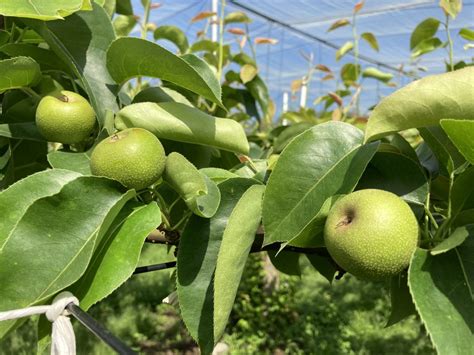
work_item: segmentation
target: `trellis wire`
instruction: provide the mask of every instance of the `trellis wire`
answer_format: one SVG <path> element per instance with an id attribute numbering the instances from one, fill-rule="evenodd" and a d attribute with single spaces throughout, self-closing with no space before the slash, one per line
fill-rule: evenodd
<path id="1" fill-rule="evenodd" d="M 83 326 L 96 336 L 113 349 L 119 354 L 124 355 L 133 355 L 137 353 L 130 348 L 121 341 L 100 324 L 92 317 L 78 306 L 73 303 L 69 303 L 66 308 Z"/>

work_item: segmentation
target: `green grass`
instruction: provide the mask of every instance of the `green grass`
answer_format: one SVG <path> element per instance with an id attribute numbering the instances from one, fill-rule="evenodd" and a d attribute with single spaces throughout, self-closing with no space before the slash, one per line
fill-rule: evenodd
<path id="1" fill-rule="evenodd" d="M 390 304 L 385 283 L 364 283 L 348 275 L 331 285 L 307 264 L 303 264 L 303 274 L 301 278 L 281 275 L 278 289 L 268 289 L 265 285 L 261 254 L 252 256 L 249 260 L 229 324 L 223 341 L 230 345 L 231 354 L 269 354 L 279 350 L 289 354 L 434 354 L 420 321 L 413 316 L 397 325 L 383 329 L 390 310 Z M 135 276 L 104 301 L 91 308 L 90 313 L 113 333 L 136 350 L 146 354 L 197 353 L 197 348 L 187 333 L 175 307 L 160 302 L 173 291 L 174 276 L 172 271 L 158 271 Z M 0 344 L 0 354 L 34 354 L 34 322 L 29 321 Z M 112 350 L 74 321 L 79 354 L 113 354 Z M 172 253 L 168 254 L 165 246 L 145 245 L 140 265 L 146 265 L 175 259 Z"/>

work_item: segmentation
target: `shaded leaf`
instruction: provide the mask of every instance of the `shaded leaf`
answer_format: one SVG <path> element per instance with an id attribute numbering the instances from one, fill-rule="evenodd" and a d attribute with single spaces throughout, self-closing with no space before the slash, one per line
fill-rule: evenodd
<path id="1" fill-rule="evenodd" d="M 450 140 L 446 134 L 439 125 L 418 129 L 426 144 L 428 144 L 441 166 L 443 174 L 447 176 L 466 162 L 464 158 Z"/>
<path id="2" fill-rule="evenodd" d="M 472 183 L 474 180 L 474 166 L 471 166 L 456 178 L 452 186 L 450 197 L 452 210 L 451 215 L 453 218 L 458 214 L 464 209 L 474 208 L 474 184 Z"/>
<path id="3" fill-rule="evenodd" d="M 391 279 L 390 289 L 391 303 L 391 312 L 388 320 L 386 326 L 387 327 L 391 326 L 403 320 L 411 315 L 416 314 L 416 310 L 409 290 L 408 283 L 408 276 L 406 272 L 403 272 L 398 275 L 393 276 Z"/>
<path id="4" fill-rule="evenodd" d="M 367 189 L 372 188 L 384 190 L 391 192 L 401 197 L 407 202 L 423 206 L 427 198 L 429 190 L 428 181 L 421 166 L 416 162 L 409 158 L 399 153 L 386 151 L 376 153 L 361 178 L 356 189 Z"/>
<path id="5" fill-rule="evenodd" d="M 333 283 L 332 282 L 338 270 L 337 266 L 329 255 L 325 256 L 317 254 L 306 254 L 306 256 L 312 265 L 322 276 L 326 278 L 329 283 Z"/>
<path id="6" fill-rule="evenodd" d="M 0 51 L 12 57 L 18 57 L 22 56 L 31 58 L 38 63 L 43 71 L 54 70 L 61 70 L 67 73 L 71 73 L 71 71 L 58 57 L 55 53 L 50 50 L 43 48 L 39 47 L 35 45 L 24 43 L 10 43 L 0 47 Z"/>
<path id="7" fill-rule="evenodd" d="M 272 264 L 278 271 L 288 275 L 297 276 L 301 276 L 300 258 L 300 254 L 295 252 L 289 252 L 284 250 L 280 251 L 270 250 L 267 252 Z"/>

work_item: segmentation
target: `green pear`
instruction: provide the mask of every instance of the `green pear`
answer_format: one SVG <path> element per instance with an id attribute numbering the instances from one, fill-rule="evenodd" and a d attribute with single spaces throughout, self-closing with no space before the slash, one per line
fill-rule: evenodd
<path id="1" fill-rule="evenodd" d="M 92 153 L 90 162 L 91 170 L 94 175 L 108 177 L 117 180 L 127 187 L 140 190 L 149 186 L 156 182 L 161 176 L 165 167 L 166 158 L 164 149 L 161 143 L 155 135 L 144 129 L 140 128 L 131 128 L 118 132 L 100 142 L 94 149 Z"/>
<path id="2" fill-rule="evenodd" d="M 95 113 L 88 101 L 80 95 L 74 92 L 63 90 L 46 96 L 41 99 L 36 110 L 36 125 L 40 132 L 48 141 L 69 144 L 79 143 L 89 138 L 93 131 L 96 124 Z"/>
<path id="3" fill-rule="evenodd" d="M 324 235 L 325 244 L 330 255 L 343 269 L 361 279 L 378 280 L 387 278 L 396 275 L 407 267 L 418 243 L 419 229 L 417 220 L 408 204 L 395 194 L 383 190 L 367 189 L 354 192 L 343 197 L 335 203 L 330 211 L 325 224 Z"/>

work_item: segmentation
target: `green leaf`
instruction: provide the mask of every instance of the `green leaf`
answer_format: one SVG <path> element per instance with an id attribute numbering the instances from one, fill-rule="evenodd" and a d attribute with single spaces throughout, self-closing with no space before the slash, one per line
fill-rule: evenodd
<path id="1" fill-rule="evenodd" d="M 131 0 L 116 0 L 116 11 L 118 14 L 125 15 L 133 15 L 133 8 L 131 2 Z"/>
<path id="2" fill-rule="evenodd" d="M 190 49 L 191 52 L 202 52 L 200 51 L 208 52 L 212 53 L 217 51 L 220 45 L 216 42 L 212 41 L 208 39 L 203 39 L 192 44 L 191 48 Z"/>
<path id="3" fill-rule="evenodd" d="M 4 30 L 1 30 L 0 28 L 0 46 L 2 46 L 8 42 L 10 37 L 10 33 Z"/>
<path id="4" fill-rule="evenodd" d="M 251 23 L 252 21 L 244 12 L 240 12 L 238 11 L 236 12 L 232 12 L 228 14 L 224 17 L 224 25 L 226 25 L 232 23 Z"/>
<path id="5" fill-rule="evenodd" d="M 240 73 L 240 77 L 243 84 L 245 84 L 253 80 L 257 74 L 258 73 L 258 69 L 252 65 L 250 64 L 245 64 L 245 65 L 241 67 Z"/>
<path id="6" fill-rule="evenodd" d="M 221 89 L 218 80 L 212 71 L 206 63 L 195 56 L 191 64 L 190 57 L 183 58 L 179 57 L 167 50 L 157 44 L 138 38 L 119 38 L 112 43 L 107 52 L 107 67 L 113 79 L 118 83 L 122 83 L 131 78 L 139 76 L 146 76 L 158 78 L 165 80 L 203 96 L 222 107 L 221 98 Z"/>
<path id="7" fill-rule="evenodd" d="M 450 196 L 451 200 L 452 214 L 450 215 L 454 218 L 458 214 L 464 209 L 469 208 L 474 208 L 474 184 L 472 183 L 474 180 L 474 166 L 472 166 L 458 176 L 455 180 L 452 187 Z"/>
<path id="8" fill-rule="evenodd" d="M 192 337 L 197 341 L 203 354 L 210 354 L 214 346 L 214 308 L 213 304 L 214 290 L 213 279 L 222 238 L 228 222 L 234 208 L 246 190 L 255 184 L 255 180 L 240 178 L 226 180 L 219 185 L 221 196 L 221 203 L 215 215 L 210 220 L 193 215 L 182 234 L 178 250 L 177 279 L 177 290 L 181 314 L 185 324 Z"/>
<path id="9" fill-rule="evenodd" d="M 0 51 L 6 54 L 11 57 L 18 57 L 22 56 L 31 58 L 38 63 L 43 71 L 53 70 L 54 71 L 61 70 L 67 73 L 72 73 L 70 69 L 63 63 L 55 53 L 50 50 L 33 45 L 25 43 L 10 43 L 0 47 Z"/>
<path id="10" fill-rule="evenodd" d="M 307 259 L 309 260 L 311 264 L 322 276 L 326 278 L 329 283 L 332 283 L 338 269 L 336 264 L 329 255 L 322 255 L 315 253 L 311 254 L 306 254 Z"/>
<path id="11" fill-rule="evenodd" d="M 128 202 L 120 212 L 98 246 L 84 275 L 72 287 L 72 292 L 80 301 L 81 308 L 86 310 L 92 305 L 106 297 L 126 281 L 133 273 L 139 261 L 140 253 L 147 235 L 161 224 L 161 212 L 155 201 L 148 205 L 140 205 L 135 202 Z"/>
<path id="12" fill-rule="evenodd" d="M 305 122 L 300 122 L 287 127 L 278 136 L 274 141 L 273 147 L 275 152 L 278 153 L 282 151 L 289 143 L 293 138 L 315 125 L 313 123 Z"/>
<path id="13" fill-rule="evenodd" d="M 446 14 L 450 15 L 453 19 L 458 15 L 462 8 L 462 0 L 440 0 L 440 4 L 439 2 L 440 7 L 444 10 Z"/>
<path id="14" fill-rule="evenodd" d="M 239 123 L 229 119 L 212 117 L 199 110 L 177 102 L 165 102 L 157 104 L 155 103 L 145 102 L 126 106 L 116 114 L 116 127 L 121 130 L 132 127 L 140 127 L 148 130 L 153 133 L 159 138 L 211 146 L 221 149 L 238 152 L 244 154 L 248 154 L 249 148 L 248 142 L 243 128 Z"/>
<path id="15" fill-rule="evenodd" d="M 473 293 L 474 285 L 474 265 L 471 260 L 474 253 L 474 238 L 468 238 L 465 243 L 453 250 L 438 256 L 430 256 L 429 251 L 418 249 L 413 256 L 409 270 L 409 286 L 417 311 L 421 318 L 438 354 L 471 354 L 474 347 L 472 328 L 474 321 Z"/>
<path id="16" fill-rule="evenodd" d="M 419 23 L 412 33 L 410 39 L 410 50 L 412 50 L 420 44 L 421 42 L 431 38 L 435 35 L 438 30 L 440 23 L 439 19 L 433 18 L 428 18 L 423 21 Z"/>
<path id="17" fill-rule="evenodd" d="M 176 152 L 172 152 L 167 157 L 165 170 L 163 178 L 180 196 L 184 201 L 188 207 L 193 213 L 202 217 L 209 218 L 215 214 L 220 202 L 220 194 L 219 190 L 214 182 L 199 170 L 182 155 Z"/>
<path id="18" fill-rule="evenodd" d="M 115 32 L 118 37 L 123 37 L 128 36 L 133 29 L 137 23 L 137 18 L 133 15 L 119 15 L 115 17 L 113 21 L 113 25 Z"/>
<path id="19" fill-rule="evenodd" d="M 44 142 L 45 140 L 38 130 L 34 122 L 25 122 L 23 123 L 14 123 L 0 124 L 0 136 L 5 137 L 12 138 L 25 139 Z"/>
<path id="20" fill-rule="evenodd" d="M 472 139 L 474 136 L 474 121 L 466 121 L 450 119 L 444 119 L 440 121 L 440 123 L 443 129 L 462 155 L 472 164 L 474 164 L 474 143 Z M 473 120 L 474 118 L 474 112 L 473 114 Z"/>
<path id="21" fill-rule="evenodd" d="M 170 89 L 166 87 L 148 87 L 137 94 L 133 99 L 132 103 L 149 102 L 153 102 L 157 103 L 164 102 L 178 102 L 186 105 L 192 107 L 194 107 L 187 98 L 178 92 L 174 90 Z"/>
<path id="22" fill-rule="evenodd" d="M 341 19 L 337 20 L 333 23 L 331 25 L 327 31 L 328 32 L 329 32 L 338 28 L 346 26 L 350 24 L 350 21 L 347 19 Z"/>
<path id="23" fill-rule="evenodd" d="M 73 152 L 55 151 L 51 151 L 47 157 L 48 161 L 53 168 L 61 169 L 65 169 L 77 172 L 83 175 L 92 175 L 90 168 L 90 159 L 91 151 L 79 153 Z"/>
<path id="24" fill-rule="evenodd" d="M 411 57 L 416 58 L 427 53 L 429 53 L 443 46 L 443 42 L 438 38 L 434 37 L 436 38 L 429 38 L 420 42 L 412 51 Z"/>
<path id="25" fill-rule="evenodd" d="M 406 272 L 404 272 L 391 278 L 390 294 L 391 298 L 391 312 L 388 320 L 386 326 L 387 327 L 391 326 L 416 313 L 415 307 L 413 303 L 412 297 L 409 291 L 408 282 L 408 276 Z"/>
<path id="26" fill-rule="evenodd" d="M 214 343 L 222 337 L 235 300 L 238 288 L 251 247 L 255 238 L 255 234 L 260 224 L 261 218 L 262 198 L 265 188 L 263 185 L 254 185 L 245 192 L 235 206 L 228 220 L 223 236 L 217 259 L 214 281 Z"/>
<path id="27" fill-rule="evenodd" d="M 314 127 L 297 136 L 282 152 L 269 178 L 263 204 L 263 220 L 265 228 L 265 245 L 280 241 L 288 241 L 299 235 L 318 213 L 327 198 L 337 194 L 344 194 L 352 191 L 376 150 L 379 144 L 362 146 L 363 136 L 362 131 L 348 124 L 339 122 L 328 122 Z"/>
<path id="28" fill-rule="evenodd" d="M 300 258 L 300 254 L 296 252 L 291 252 L 283 250 L 281 251 L 272 250 L 267 252 L 272 264 L 278 271 L 288 275 L 297 276 L 301 276 Z"/>
<path id="29" fill-rule="evenodd" d="M 237 177 L 239 176 L 227 170 L 219 168 L 203 168 L 199 171 L 209 177 L 210 179 L 218 184 L 228 179 Z"/>
<path id="30" fill-rule="evenodd" d="M 338 194 L 329 197 L 325 200 L 318 213 L 309 221 L 301 232 L 296 236 L 291 239 L 286 243 L 281 246 L 280 250 L 282 250 L 284 246 L 288 245 L 305 248 L 325 247 L 324 236 L 324 228 L 327 217 L 332 207 L 338 199 L 345 195 L 341 194 Z"/>
<path id="31" fill-rule="evenodd" d="M 399 152 L 377 152 L 370 162 L 360 180 L 357 189 L 363 189 L 374 188 L 389 191 L 401 197 L 407 202 L 423 206 L 427 198 L 429 190 L 428 181 L 421 166 L 416 162 L 400 153 Z"/>
<path id="32" fill-rule="evenodd" d="M 419 162 L 419 159 L 415 150 L 405 138 L 404 138 L 400 134 L 396 133 L 383 138 L 387 141 L 394 147 L 396 148 L 398 152 L 411 159 L 415 162 Z"/>
<path id="33" fill-rule="evenodd" d="M 446 133 L 442 130 L 440 126 L 431 126 L 433 127 L 419 128 L 419 131 L 424 140 L 429 146 L 436 157 L 436 158 L 441 165 L 442 171 L 447 177 L 455 170 L 465 163 L 465 159 L 460 153 L 448 137 Z"/>
<path id="34" fill-rule="evenodd" d="M 338 61 L 346 54 L 354 48 L 354 44 L 352 41 L 348 41 L 345 43 L 337 50 L 336 55 L 336 60 Z"/>
<path id="35" fill-rule="evenodd" d="M 0 221 L 0 256 L 4 245 L 8 241 L 13 230 L 29 206 L 39 199 L 48 196 L 56 194 L 64 185 L 78 177 L 80 174 L 65 170 L 54 169 L 41 172 L 31 175 L 24 179 L 16 183 L 0 193 L 0 213 L 3 217 Z"/>
<path id="36" fill-rule="evenodd" d="M 370 46 L 376 51 L 378 52 L 379 51 L 379 47 L 378 42 L 374 34 L 369 32 L 365 32 L 361 34 L 361 38 L 367 41 Z"/>
<path id="37" fill-rule="evenodd" d="M 92 255 L 95 243 L 102 232 L 102 228 L 107 227 L 108 219 L 113 219 L 118 211 L 128 199 L 132 198 L 135 194 L 132 190 L 126 193 L 118 182 L 98 177 L 79 177 L 64 186 L 59 193 L 35 201 L 28 209 L 16 225 L 0 254 L 0 277 L 3 286 L 0 291 L 0 310 L 24 308 L 44 301 L 75 282 L 85 271 Z M 0 338 L 12 326 L 14 322 L 5 322 L 0 325 Z"/>
<path id="38" fill-rule="evenodd" d="M 340 76 L 344 83 L 344 85 L 349 86 L 357 81 L 361 73 L 361 70 L 360 65 L 355 65 L 352 63 L 346 63 L 341 69 Z"/>
<path id="39" fill-rule="evenodd" d="M 161 26 L 156 29 L 154 33 L 154 40 L 165 39 L 170 41 L 176 45 L 182 54 L 187 52 L 189 45 L 188 40 L 184 32 L 178 27 L 170 25 L 164 25 L 166 26 Z"/>
<path id="40" fill-rule="evenodd" d="M 268 109 L 270 100 L 270 97 L 268 89 L 265 83 L 258 74 L 253 79 L 245 84 L 246 87 L 252 96 L 258 103 L 261 109 L 264 117 L 268 113 Z"/>
<path id="41" fill-rule="evenodd" d="M 36 61 L 28 57 L 15 57 L 15 58 L 0 60 L 0 71 L 2 74 L 0 77 L 0 93 L 8 90 L 36 85 L 41 80 L 41 74 L 40 67 Z"/>
<path id="42" fill-rule="evenodd" d="M 387 83 L 393 78 L 393 74 L 381 71 L 378 69 L 374 67 L 367 67 L 369 68 L 364 69 L 362 73 L 362 75 L 365 79 L 365 77 L 372 78 L 376 79 L 385 83 Z"/>
<path id="43" fill-rule="evenodd" d="M 0 15 L 11 17 L 33 18 L 45 21 L 52 20 L 61 19 L 75 12 L 82 10 L 91 10 L 91 5 L 90 0 L 62 0 L 33 2 L 29 0 L 2 0 L 2 3 L 0 7 Z"/>
<path id="44" fill-rule="evenodd" d="M 367 141 L 376 139 L 393 132 L 409 129 L 437 125 L 442 118 L 462 119 L 473 119 L 474 103 L 472 96 L 474 89 L 474 67 L 468 67 L 453 72 L 425 77 L 410 84 L 383 99 L 374 109 L 367 124 L 365 136 Z"/>
<path id="45" fill-rule="evenodd" d="M 468 28 L 463 28 L 459 31 L 459 35 L 463 38 L 469 41 L 474 41 L 474 31 Z"/>
<path id="46" fill-rule="evenodd" d="M 97 115 L 100 124 L 103 125 L 106 119 L 107 110 L 114 112 L 118 110 L 116 99 L 117 87 L 108 73 L 106 66 L 104 53 L 115 38 L 114 30 L 109 17 L 103 8 L 94 3 L 92 11 L 85 11 L 74 14 L 63 20 L 44 22 L 33 20 L 22 20 L 42 36 L 49 46 L 63 62 L 68 64 L 73 73 L 79 78 L 91 104 Z"/>
<path id="47" fill-rule="evenodd" d="M 455 229 L 453 233 L 446 239 L 444 240 L 431 250 L 431 255 L 436 255 L 444 253 L 453 249 L 457 247 L 463 243 L 467 238 L 474 238 L 474 224 L 469 225 L 463 226 Z"/>

